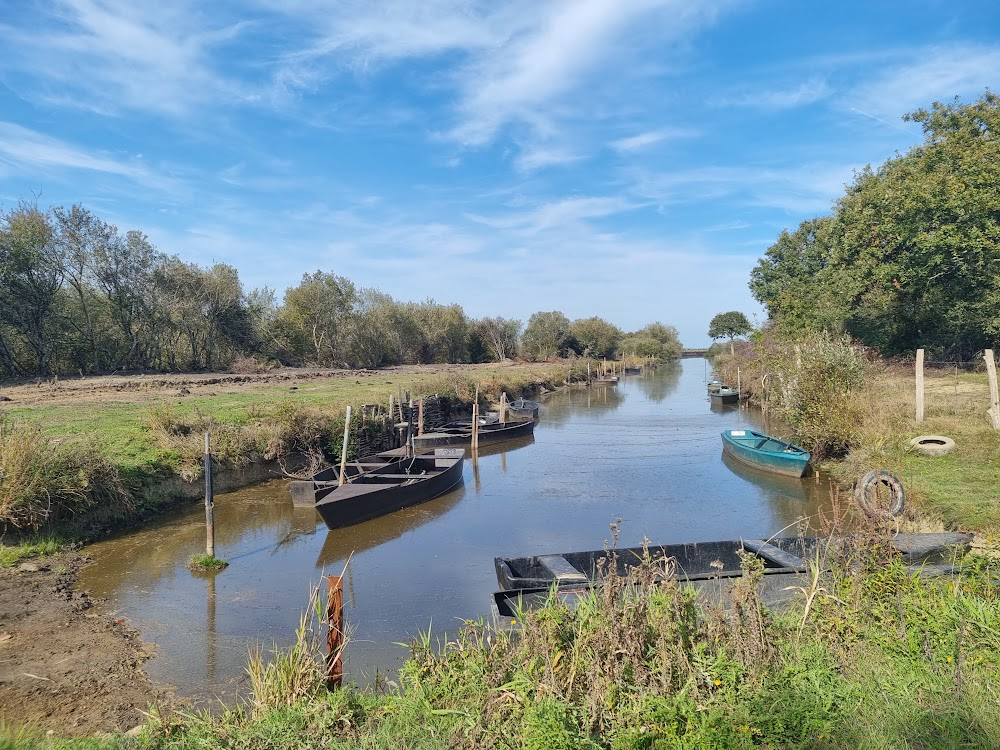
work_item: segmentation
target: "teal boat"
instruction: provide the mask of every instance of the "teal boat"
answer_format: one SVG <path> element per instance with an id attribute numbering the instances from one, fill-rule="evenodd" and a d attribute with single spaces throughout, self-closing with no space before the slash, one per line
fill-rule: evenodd
<path id="1" fill-rule="evenodd" d="M 771 436 L 748 429 L 725 430 L 721 433 L 724 453 L 739 461 L 759 469 L 789 476 L 801 477 L 807 472 L 810 453 L 799 447 Z"/>

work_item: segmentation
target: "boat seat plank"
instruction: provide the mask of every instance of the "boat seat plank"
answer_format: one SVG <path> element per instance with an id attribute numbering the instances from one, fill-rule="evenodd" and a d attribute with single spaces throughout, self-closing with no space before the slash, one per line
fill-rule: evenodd
<path id="1" fill-rule="evenodd" d="M 554 579 L 561 582 L 584 582 L 588 580 L 587 576 L 572 565 L 561 555 L 543 555 L 536 558 L 539 565 L 547 571 L 551 573 Z"/>
<path id="2" fill-rule="evenodd" d="M 805 562 L 802 558 L 787 552 L 763 540 L 754 540 L 750 539 L 742 542 L 745 549 L 781 566 L 804 571 L 806 567 Z"/>

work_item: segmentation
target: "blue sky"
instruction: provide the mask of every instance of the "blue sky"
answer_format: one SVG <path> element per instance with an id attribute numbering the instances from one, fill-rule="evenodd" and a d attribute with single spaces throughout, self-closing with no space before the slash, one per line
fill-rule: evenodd
<path id="1" fill-rule="evenodd" d="M 223 261 L 236 267 L 247 290 L 268 285 L 279 295 L 318 268 L 406 300 L 461 304 L 469 316 L 500 315 L 526 321 L 534 311 L 560 310 L 572 319 L 597 315 L 629 331 L 656 320 L 677 326 L 685 346 L 705 345 L 710 317 L 734 308 L 761 322 L 764 314 L 746 289 L 750 270 L 782 229 L 829 211 L 855 171 L 904 151 L 921 140 L 919 128 L 900 120 L 905 112 L 958 96 L 969 102 L 996 85 L 1000 63 L 1000 2 L 837 2 L 706 0 L 573 0 L 569 2 L 424 0 L 254 0 L 199 2 L 180 0 L 9 0 L 0 4 L 0 199 L 5 210 L 37 194 L 40 206 L 81 204 L 122 230 L 141 229 L 161 251 L 204 266 Z"/>

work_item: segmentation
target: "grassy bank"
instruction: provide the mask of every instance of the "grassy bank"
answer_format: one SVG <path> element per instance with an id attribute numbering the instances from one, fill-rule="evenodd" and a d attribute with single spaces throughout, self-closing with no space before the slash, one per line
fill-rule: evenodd
<path id="1" fill-rule="evenodd" d="M 362 404 L 388 405 L 390 395 L 440 395 L 459 411 L 469 409 L 478 389 L 482 407 L 497 402 L 504 391 L 511 399 L 554 388 L 585 374 L 586 364 L 568 365 L 516 365 L 451 368 L 443 366 L 411 371 L 368 371 L 294 381 L 242 382 L 235 388 L 199 388 L 183 394 L 175 387 L 152 397 L 130 397 L 131 391 L 18 407 L 16 401 L 4 407 L 0 424 L 0 526 L 6 526 L 8 539 L 17 533 L 57 528 L 67 537 L 85 538 L 96 531 L 156 511 L 149 506 L 166 499 L 154 491 L 159 482 L 174 476 L 193 483 L 200 478 L 204 432 L 211 432 L 216 465 L 224 470 L 305 453 L 315 457 L 339 455 L 347 405 L 359 416 Z M 358 417 L 352 421 L 352 442 L 364 427 Z"/>
<path id="2" fill-rule="evenodd" d="M 1000 486 L 999 482 L 1000 432 L 993 430 L 986 411 L 990 403 L 986 372 L 928 369 L 925 373 L 925 414 L 923 422 L 916 422 L 915 374 L 912 367 L 870 360 L 865 353 L 845 342 L 827 338 L 791 343 L 765 337 L 737 349 L 736 356 L 722 355 L 715 358 L 716 370 L 730 383 L 738 379 L 753 403 L 762 406 L 789 423 L 795 434 L 789 436 L 814 453 L 815 463 L 838 480 L 847 492 L 861 475 L 872 469 L 885 469 L 900 477 L 908 494 L 908 509 L 902 521 L 919 528 L 945 528 L 977 531 L 989 539 L 1000 535 Z M 942 435 L 954 439 L 957 447 L 946 456 L 925 456 L 912 449 L 910 439 L 923 435 Z"/>
<path id="3" fill-rule="evenodd" d="M 517 632 L 496 631 L 471 622 L 457 639 L 437 649 L 430 635 L 416 642 L 397 684 L 378 694 L 347 688 L 328 693 L 321 683 L 320 655 L 308 649 L 322 637 L 303 637 L 267 671 L 258 663 L 251 671 L 254 692 L 240 708 L 221 715 L 154 715 L 141 736 L 53 742 L 27 732 L 6 734 L 8 747 L 123 748 L 390 748 L 647 750 L 665 748 L 917 748 L 1000 747 L 1000 686 L 994 678 L 1000 668 L 1000 567 L 997 560 L 968 556 L 960 576 L 941 578 L 917 574 L 882 556 L 884 532 L 872 529 L 841 557 L 821 561 L 831 572 L 804 584 L 801 597 L 779 615 L 764 610 L 756 590 L 761 572 L 748 559 L 727 611 L 698 601 L 690 590 L 656 581 L 659 563 L 643 566 L 626 579 L 614 579 L 573 609 L 554 601 L 545 609 L 522 614 Z"/>

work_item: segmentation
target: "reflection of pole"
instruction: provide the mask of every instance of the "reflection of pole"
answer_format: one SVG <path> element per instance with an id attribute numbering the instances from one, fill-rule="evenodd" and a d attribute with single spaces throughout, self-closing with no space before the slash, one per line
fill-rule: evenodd
<path id="1" fill-rule="evenodd" d="M 501 464 L 502 472 L 506 474 L 506 451 L 502 451 L 504 452 L 501 452 Z"/>
<path id="2" fill-rule="evenodd" d="M 343 592 L 341 576 L 327 576 L 327 617 L 328 631 L 327 642 L 328 650 L 326 658 L 326 677 L 328 690 L 341 686 L 342 680 L 344 639 L 343 632 Z"/>
<path id="3" fill-rule="evenodd" d="M 213 680 L 217 677 L 217 644 L 216 621 L 216 594 L 215 575 L 211 574 L 207 577 L 208 588 L 207 593 L 207 652 L 206 657 L 209 678 Z"/>
<path id="4" fill-rule="evenodd" d="M 472 460 L 474 476 L 475 488 L 478 495 L 480 488 L 480 476 L 478 462 L 478 449 L 472 451 Z"/>
<path id="5" fill-rule="evenodd" d="M 212 475 L 212 466 L 210 444 L 210 432 L 205 432 L 205 450 L 204 459 L 205 481 L 205 501 L 206 523 L 206 554 L 210 557 L 214 557 L 214 505 Z"/>

